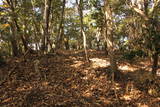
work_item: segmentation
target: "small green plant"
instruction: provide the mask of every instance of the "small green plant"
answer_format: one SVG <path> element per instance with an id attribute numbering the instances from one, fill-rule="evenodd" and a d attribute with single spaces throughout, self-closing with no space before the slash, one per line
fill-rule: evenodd
<path id="1" fill-rule="evenodd" d="M 146 53 L 141 50 L 130 50 L 132 51 L 126 52 L 123 54 L 123 58 L 127 60 L 132 60 L 136 57 L 143 57 L 147 56 Z"/>

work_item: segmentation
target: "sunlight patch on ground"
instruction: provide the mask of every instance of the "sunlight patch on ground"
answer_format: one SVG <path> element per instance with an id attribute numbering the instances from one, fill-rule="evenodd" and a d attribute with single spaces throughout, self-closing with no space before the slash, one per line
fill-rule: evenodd
<path id="1" fill-rule="evenodd" d="M 72 59 L 72 60 L 76 60 L 76 57 L 70 56 L 69 55 L 69 60 Z"/>
<path id="2" fill-rule="evenodd" d="M 44 81 L 43 83 L 42 81 L 42 86 L 48 86 L 49 84 L 49 82 Z"/>
<path id="3" fill-rule="evenodd" d="M 143 60 L 144 59 L 140 60 L 140 64 L 144 65 L 145 66 L 149 66 L 151 64 L 151 60 L 147 59 Z"/>
<path id="4" fill-rule="evenodd" d="M 81 78 L 84 80 L 88 80 L 94 77 L 95 75 L 89 72 L 89 70 L 84 70 L 83 73 L 85 76 Z"/>
<path id="5" fill-rule="evenodd" d="M 125 100 L 132 100 L 132 96 L 130 95 L 124 95 L 123 98 Z"/>
<path id="6" fill-rule="evenodd" d="M 122 98 L 123 100 L 128 101 L 134 100 L 139 98 L 141 96 L 138 95 L 136 96 L 132 94 L 125 94 Z"/>
<path id="7" fill-rule="evenodd" d="M 140 103 L 137 103 L 137 107 L 150 107 L 148 105 Z"/>
<path id="8" fill-rule="evenodd" d="M 71 89 L 77 89 L 79 87 L 76 85 L 72 85 Z"/>
<path id="9" fill-rule="evenodd" d="M 159 76 L 160 78 L 160 69 L 158 69 L 156 73 L 158 77 Z"/>
<path id="10" fill-rule="evenodd" d="M 121 88 L 119 83 L 115 83 L 113 88 L 111 89 L 115 90 L 113 89 L 118 90 Z"/>
<path id="11" fill-rule="evenodd" d="M 137 68 L 127 65 L 120 65 L 119 68 L 120 70 L 125 71 L 129 71 L 133 72 L 133 71 L 137 70 Z"/>
<path id="12" fill-rule="evenodd" d="M 137 67 L 144 69 L 148 71 L 152 71 L 152 63 L 151 65 L 152 61 L 149 59 L 142 59 L 138 62 L 139 66 Z"/>
<path id="13" fill-rule="evenodd" d="M 110 65 L 109 61 L 103 60 L 105 59 L 96 58 L 92 58 L 90 59 L 92 63 L 92 67 L 94 68 L 101 67 L 106 67 Z"/>
<path id="14" fill-rule="evenodd" d="M 74 61 L 74 64 L 70 66 L 72 67 L 75 67 L 76 68 L 81 66 L 84 62 L 82 61 Z"/>
<path id="15" fill-rule="evenodd" d="M 28 91 L 32 89 L 34 87 L 30 86 L 26 86 L 26 85 L 22 87 L 19 87 L 15 90 L 19 92 L 25 91 Z"/>
<path id="16" fill-rule="evenodd" d="M 135 100 L 141 97 L 140 91 L 136 89 L 133 89 L 132 91 L 127 94 L 127 93 L 120 98 L 127 101 Z"/>
<path id="17" fill-rule="evenodd" d="M 91 97 L 93 94 L 90 90 L 86 90 L 85 93 L 84 91 L 82 95 L 85 97 Z"/>
<path id="18" fill-rule="evenodd" d="M 105 104 L 110 104 L 112 102 L 110 100 L 104 97 L 100 97 L 99 99 Z"/>

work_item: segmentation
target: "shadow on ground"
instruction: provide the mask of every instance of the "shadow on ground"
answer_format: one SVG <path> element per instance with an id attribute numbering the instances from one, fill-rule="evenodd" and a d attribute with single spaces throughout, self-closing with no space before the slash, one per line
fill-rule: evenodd
<path id="1" fill-rule="evenodd" d="M 58 55 L 36 56 L 31 56 L 26 60 L 20 63 L 14 71 L 13 73 L 1 87 L 0 85 L 0 106 L 3 107 L 104 107 L 141 107 L 143 106 L 148 107 L 156 107 L 160 106 L 160 100 L 159 91 L 156 95 L 149 95 L 148 90 L 155 87 L 159 83 L 158 79 L 151 81 L 150 77 L 147 77 L 147 72 L 145 76 L 144 70 L 140 70 L 139 65 L 134 66 L 135 69 L 129 69 L 130 64 L 122 64 L 122 66 L 128 67 L 128 72 L 122 69 L 120 73 L 120 78 L 112 81 L 111 71 L 109 65 L 108 59 L 104 52 L 91 51 L 90 54 L 91 62 L 89 63 L 85 62 L 83 56 L 83 52 L 78 52 L 74 51 L 76 52 L 60 53 Z M 15 63 L 19 63 L 14 60 L 11 64 L 1 69 L 7 72 L 12 68 L 13 68 Z M 35 67 L 35 60 L 39 60 L 38 68 L 40 73 L 36 72 Z M 147 79 L 142 80 L 146 77 Z"/>

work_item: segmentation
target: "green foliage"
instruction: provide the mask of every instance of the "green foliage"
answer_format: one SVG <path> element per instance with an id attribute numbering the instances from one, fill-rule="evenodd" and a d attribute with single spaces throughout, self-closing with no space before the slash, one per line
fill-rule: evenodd
<path id="1" fill-rule="evenodd" d="M 160 22 L 158 7 L 153 13 L 149 13 L 149 20 L 147 23 L 144 18 L 127 5 L 131 1 L 121 0 L 122 1 L 116 0 L 108 0 L 108 2 L 112 12 L 114 25 L 113 28 L 113 33 L 116 45 L 123 51 L 127 51 L 124 54 L 124 58 L 128 59 L 132 59 L 137 56 L 140 57 L 146 55 L 142 52 L 136 50 L 141 50 L 151 55 L 156 52 L 160 50 L 160 42 L 159 44 L 160 38 L 160 30 L 156 29 L 156 26 L 159 26 L 159 20 Z M 13 37 L 11 29 L 12 24 L 15 26 L 14 20 L 16 20 L 20 30 L 15 32 L 16 34 L 14 35 L 19 47 L 23 47 L 22 41 L 20 36 L 23 35 L 28 44 L 32 44 L 36 43 L 41 46 L 42 35 L 44 30 L 44 22 L 43 18 L 44 8 L 45 3 L 44 0 L 29 0 L 13 1 L 14 5 L 14 11 L 13 13 L 6 1 L 7 0 L 3 0 L 5 4 L 0 5 L 0 30 L 1 34 L 0 39 L 6 42 L 10 41 Z M 97 29 L 101 31 L 104 30 L 105 26 L 104 4 L 104 0 L 83 0 L 83 7 L 84 14 L 83 19 L 84 23 L 84 27 L 87 38 L 87 43 L 90 43 L 95 40 Z M 66 5 L 65 11 L 64 28 L 64 37 L 69 39 L 69 44 L 74 44 L 73 40 L 77 41 L 82 45 L 82 38 L 80 32 L 80 21 L 78 16 L 76 3 L 73 1 L 67 0 L 65 1 L 73 3 Z M 50 43 L 54 44 L 57 38 L 58 28 L 60 24 L 62 6 L 63 4 L 62 0 L 52 0 L 51 4 L 52 6 L 50 12 L 51 12 L 50 16 L 49 25 Z M 121 38 L 125 38 L 132 42 L 125 44 L 123 40 L 121 43 Z M 102 37 L 102 33 L 100 39 L 105 39 Z M 148 7 L 148 10 L 150 10 L 151 7 Z M 94 41 L 92 45 L 96 44 Z M 153 5 L 152 3 L 148 5 Z M 130 50 L 133 48 L 135 50 Z M 100 41 L 103 42 L 104 40 Z M 129 49 L 126 48 L 129 47 Z M 143 27 L 146 26 L 148 27 Z M 8 49 L 10 48 L 5 48 Z"/>
<path id="2" fill-rule="evenodd" d="M 94 23 L 92 23 L 92 26 L 97 27 L 102 27 L 104 24 L 104 15 L 101 5 L 100 1 L 95 1 L 93 2 L 92 0 L 93 5 L 92 3 L 93 7 L 91 10 L 91 17 L 94 21 Z"/>
<path id="3" fill-rule="evenodd" d="M 70 45 L 72 49 L 76 49 L 76 47 L 78 43 L 78 41 L 76 40 L 69 40 Z"/>
<path id="4" fill-rule="evenodd" d="M 123 57 L 123 58 L 128 60 L 132 60 L 136 57 L 143 57 L 147 56 L 145 52 L 141 50 L 130 50 L 132 51 L 128 51 L 124 52 Z"/>

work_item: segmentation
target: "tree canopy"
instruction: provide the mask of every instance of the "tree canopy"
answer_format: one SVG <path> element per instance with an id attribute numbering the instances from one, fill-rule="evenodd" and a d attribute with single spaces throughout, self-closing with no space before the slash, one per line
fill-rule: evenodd
<path id="1" fill-rule="evenodd" d="M 109 64 L 109 66 L 105 63 L 108 68 L 104 68 L 105 70 L 109 70 L 109 78 L 113 84 L 118 79 L 122 79 L 123 70 L 121 70 L 121 64 L 125 62 L 134 65 L 132 62 L 137 63 L 141 60 L 149 61 L 149 80 L 146 75 L 146 79 L 141 81 L 141 77 L 138 78 L 140 86 L 146 82 L 154 85 L 158 82 L 152 82 L 156 81 L 159 70 L 160 41 L 160 0 L 0 0 L 0 66 L 7 66 L 7 62 L 11 60 L 15 61 L 16 65 L 8 74 L 7 78 L 14 73 L 13 71 L 22 63 L 27 65 L 29 60 L 33 64 L 35 72 L 43 71 L 48 72 L 51 66 L 57 67 L 51 64 L 52 58 L 58 62 L 57 70 L 61 68 L 61 62 L 67 63 L 66 60 L 70 61 L 68 67 L 66 69 L 72 68 L 71 62 L 80 60 L 79 63 L 83 62 L 82 67 L 77 65 L 79 69 L 85 68 L 88 70 L 92 69 L 83 66 L 91 66 L 95 64 L 102 70 L 101 66 L 96 63 L 100 59 L 94 60 L 93 57 L 95 52 L 97 57 L 105 57 Z M 114 91 L 116 99 L 120 99 L 116 93 L 116 88 Z M 17 63 L 15 58 L 19 58 L 19 63 Z M 50 75 L 45 74 L 44 78 Z M 145 67 L 141 67 L 144 72 Z M 100 63 L 104 63 L 102 59 Z M 44 75 L 40 73 L 39 76 Z M 44 57 L 44 61 L 40 61 L 43 59 Z M 6 82 L 9 79 L 5 79 Z M 160 90 L 156 91 L 160 93 Z M 131 80 L 126 80 L 127 81 L 133 81 Z M 67 66 L 67 64 L 63 65 Z"/>

